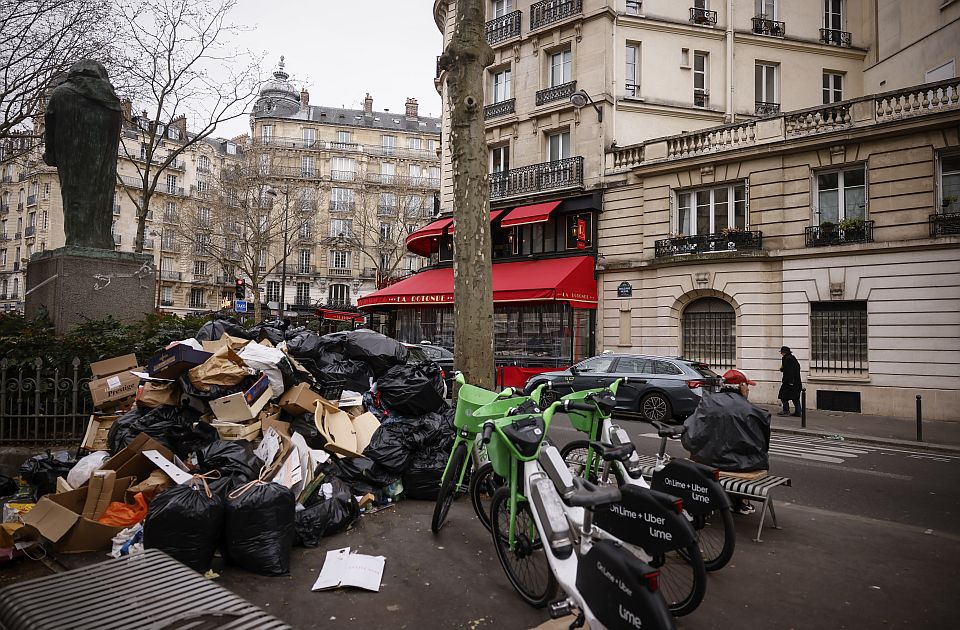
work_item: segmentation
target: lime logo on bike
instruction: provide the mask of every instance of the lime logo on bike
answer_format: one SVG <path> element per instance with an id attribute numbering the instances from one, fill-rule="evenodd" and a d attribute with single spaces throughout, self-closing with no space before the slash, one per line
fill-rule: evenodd
<path id="1" fill-rule="evenodd" d="M 595 512 L 595 523 L 597 527 L 628 543 L 642 547 L 646 552 L 652 554 L 663 553 L 684 547 L 694 540 L 695 533 L 689 522 L 681 515 L 677 513 L 671 496 L 638 486 L 626 485 L 621 488 L 621 502 L 598 507 Z"/>
<path id="2" fill-rule="evenodd" d="M 683 500 L 684 510 L 691 514 L 698 515 L 729 507 L 729 498 L 712 476 L 712 469 L 708 467 L 689 460 L 674 459 L 661 470 L 654 473 L 651 487 L 656 490 L 673 495 Z"/>

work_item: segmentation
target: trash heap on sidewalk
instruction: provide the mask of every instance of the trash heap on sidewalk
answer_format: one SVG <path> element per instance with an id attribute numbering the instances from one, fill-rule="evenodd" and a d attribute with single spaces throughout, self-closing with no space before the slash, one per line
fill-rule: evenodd
<path id="1" fill-rule="evenodd" d="M 407 364 L 408 352 L 400 342 L 366 329 L 321 336 L 305 329 L 285 330 L 281 322 L 265 322 L 246 330 L 229 318 L 206 323 L 194 338 L 173 342 L 141 365 L 133 354 L 91 364 L 90 390 L 97 412 L 91 417 L 85 438 L 76 453 L 44 453 L 24 462 L 17 478 L 0 477 L 4 524 L 0 531 L 0 561 L 37 542 L 54 554 L 106 550 L 117 556 L 157 547 L 198 571 L 208 572 L 217 550 L 228 563 L 268 576 L 288 573 L 291 546 L 316 547 L 322 538 L 349 529 L 365 510 L 390 504 L 401 497 L 433 500 L 454 438 L 453 410 L 447 402 L 443 371 L 434 363 Z"/>

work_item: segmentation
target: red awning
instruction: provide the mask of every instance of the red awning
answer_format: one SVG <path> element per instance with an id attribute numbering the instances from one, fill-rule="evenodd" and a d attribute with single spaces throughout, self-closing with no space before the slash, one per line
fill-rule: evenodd
<path id="1" fill-rule="evenodd" d="M 491 223 L 501 214 L 507 210 L 504 209 L 500 209 L 496 210 L 492 210 L 490 214 L 490 221 Z M 451 226 L 449 231 L 450 235 L 454 233 L 455 226 Z"/>
<path id="2" fill-rule="evenodd" d="M 558 200 L 548 202 L 514 208 L 510 213 L 508 217 L 501 222 L 501 227 L 509 227 L 518 225 L 522 225 L 547 221 L 550 217 L 550 215 L 560 204 L 562 200 Z"/>
<path id="3" fill-rule="evenodd" d="M 493 265 L 493 297 L 495 303 L 550 301 L 565 301 L 575 308 L 597 308 L 597 284 L 594 274 L 594 262 L 593 257 L 575 257 L 499 263 Z M 452 304 L 454 300 L 452 267 L 437 269 L 428 269 L 404 280 L 358 299 L 358 307 L 365 308 L 382 305 L 413 306 L 436 304 Z"/>
<path id="4" fill-rule="evenodd" d="M 366 316 L 360 313 L 339 311 L 321 308 L 317 308 L 315 314 L 323 319 L 337 321 L 346 321 L 365 322 Z"/>
<path id="5" fill-rule="evenodd" d="M 443 218 L 432 222 L 407 237 L 406 240 L 407 249 L 412 252 L 424 256 L 430 256 L 430 239 L 437 238 L 443 233 L 444 229 L 451 225 L 454 219 L 450 218 Z"/>

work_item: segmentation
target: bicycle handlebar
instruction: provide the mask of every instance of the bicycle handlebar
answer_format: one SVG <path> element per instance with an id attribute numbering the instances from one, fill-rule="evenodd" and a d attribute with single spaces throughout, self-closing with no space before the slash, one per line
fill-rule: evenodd
<path id="1" fill-rule="evenodd" d="M 564 411 L 576 410 L 577 411 L 583 411 L 588 413 L 592 413 L 596 411 L 595 405 L 587 404 L 573 401 L 567 400 L 563 402 L 563 407 Z"/>
<path id="2" fill-rule="evenodd" d="M 494 430 L 494 423 L 489 421 L 484 424 L 483 431 L 481 439 L 484 445 L 489 444 Z"/>

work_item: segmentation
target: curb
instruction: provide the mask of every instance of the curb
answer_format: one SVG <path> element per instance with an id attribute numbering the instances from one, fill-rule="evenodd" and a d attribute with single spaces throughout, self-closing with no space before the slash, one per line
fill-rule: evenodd
<path id="1" fill-rule="evenodd" d="M 898 439 L 864 435 L 859 434 L 839 433 L 814 429 L 795 428 L 771 425 L 771 431 L 781 433 L 819 437 L 829 437 L 838 434 L 845 441 L 859 442 L 928 451 L 933 451 L 960 455 L 960 446 L 945 444 Z"/>

